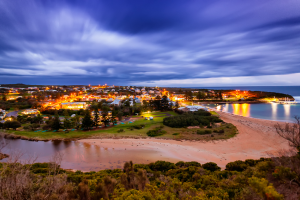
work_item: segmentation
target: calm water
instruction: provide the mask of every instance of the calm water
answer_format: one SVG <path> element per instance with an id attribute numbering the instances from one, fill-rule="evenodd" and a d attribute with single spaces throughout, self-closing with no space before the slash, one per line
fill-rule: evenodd
<path id="1" fill-rule="evenodd" d="M 266 103 L 262 103 L 262 104 L 213 104 L 207 104 L 208 107 L 215 108 L 220 111 L 232 113 L 237 115 L 241 115 L 247 117 L 259 118 L 264 119 L 280 121 L 294 121 L 294 116 L 300 116 L 300 104 L 287 105 L 279 104 Z"/>
<path id="2" fill-rule="evenodd" d="M 242 90 L 257 91 L 274 92 L 286 94 L 294 96 L 300 96 L 300 86 L 233 86 L 229 87 L 200 87 L 196 87 L 194 88 L 201 89 L 208 89 L 225 90 Z"/>
<path id="3" fill-rule="evenodd" d="M 57 153 L 59 153 L 64 157 L 61 163 L 61 167 L 65 169 L 70 169 L 86 171 L 97 171 L 107 169 L 123 168 L 124 163 L 131 160 L 135 163 L 148 163 L 157 161 L 157 158 L 175 163 L 175 160 L 169 157 L 161 156 L 159 151 L 151 149 L 127 150 L 123 149 L 109 148 L 102 147 L 101 145 L 92 144 L 75 141 L 50 141 L 46 142 L 40 141 L 36 142 L 18 139 L 8 139 L 0 138 L 2 140 L 9 144 L 2 150 L 2 153 L 10 154 L 10 157 L 14 157 L 21 152 L 22 154 L 20 161 L 27 161 L 25 160 L 36 158 L 36 162 L 50 162 L 52 157 Z M 7 158 L 2 160 L 4 162 L 8 160 Z"/>

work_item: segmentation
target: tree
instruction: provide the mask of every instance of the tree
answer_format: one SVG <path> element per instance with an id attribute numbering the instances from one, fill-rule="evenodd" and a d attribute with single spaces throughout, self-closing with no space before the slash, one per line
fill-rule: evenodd
<path id="1" fill-rule="evenodd" d="M 17 121 L 7 121 L 5 122 L 4 122 L 3 126 L 5 126 L 3 127 L 7 129 L 11 128 L 15 130 L 17 130 L 15 129 L 21 127 L 21 123 Z"/>
<path id="2" fill-rule="evenodd" d="M 32 121 L 31 119 L 32 123 L 39 123 L 40 124 L 43 119 L 43 117 L 39 114 L 33 118 L 32 117 Z"/>
<path id="3" fill-rule="evenodd" d="M 117 114 L 117 116 L 119 120 L 120 121 L 121 121 L 123 116 L 123 112 L 121 111 L 120 110 Z"/>
<path id="4" fill-rule="evenodd" d="M 222 92 L 220 91 L 218 94 L 220 100 L 223 100 Z"/>
<path id="5" fill-rule="evenodd" d="M 198 100 L 204 99 L 205 98 L 205 94 L 203 92 L 199 91 L 196 96 Z"/>
<path id="6" fill-rule="evenodd" d="M 51 128 L 53 129 L 51 130 L 59 130 L 61 126 L 60 123 L 60 121 L 58 113 L 56 112 L 55 116 L 52 122 Z"/>
<path id="7" fill-rule="evenodd" d="M 99 124 L 100 117 L 99 116 L 98 109 L 97 107 L 94 111 L 94 125 L 97 127 Z"/>
<path id="8" fill-rule="evenodd" d="M 69 116 L 69 113 L 67 109 L 65 109 L 64 112 L 64 116 L 67 117 Z"/>
<path id="9" fill-rule="evenodd" d="M 169 110 L 170 106 L 169 101 L 167 96 L 163 96 L 161 99 L 161 101 L 160 106 L 162 111 L 167 110 Z"/>
<path id="10" fill-rule="evenodd" d="M 190 91 L 186 91 L 185 95 L 185 99 L 188 100 L 192 100 L 193 96 L 192 98 L 192 92 Z"/>
<path id="11" fill-rule="evenodd" d="M 72 123 L 68 117 L 66 117 L 64 121 L 64 127 L 65 129 L 69 129 L 72 128 Z"/>
<path id="12" fill-rule="evenodd" d="M 284 126 L 279 125 L 281 124 L 276 124 L 275 127 L 277 134 L 281 137 L 287 140 L 292 148 L 296 148 L 298 150 L 298 154 L 300 157 L 300 117 L 297 116 L 295 117 L 296 123 L 288 124 L 288 123 Z"/>
<path id="13" fill-rule="evenodd" d="M 6 95 L 3 94 L 2 97 L 2 101 L 7 101 Z"/>
<path id="14" fill-rule="evenodd" d="M 78 130 L 80 121 L 80 116 L 78 115 L 74 115 L 76 116 L 71 118 L 71 119 L 74 124 L 75 128 L 77 128 Z"/>
<path id="15" fill-rule="evenodd" d="M 89 129 L 91 128 L 93 124 L 93 119 L 92 121 L 91 115 L 89 110 L 86 110 L 84 117 L 82 121 L 82 128 L 85 129 Z"/>
<path id="16" fill-rule="evenodd" d="M 178 109 L 179 108 L 179 104 L 178 99 L 175 103 L 175 109 Z"/>

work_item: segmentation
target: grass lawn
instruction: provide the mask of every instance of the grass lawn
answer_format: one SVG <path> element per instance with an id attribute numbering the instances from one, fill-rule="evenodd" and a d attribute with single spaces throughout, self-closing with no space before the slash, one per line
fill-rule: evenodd
<path id="1" fill-rule="evenodd" d="M 19 131 L 7 130 L 6 133 L 10 133 L 16 135 L 23 136 L 27 138 L 32 138 L 40 140 L 51 139 L 71 139 L 94 138 L 144 138 L 148 137 L 146 133 L 150 130 L 163 125 L 163 119 L 168 116 L 173 115 L 178 115 L 177 113 L 170 111 L 166 112 L 160 112 L 144 113 L 142 114 L 143 118 L 140 116 L 133 116 L 131 121 L 135 121 L 133 123 L 125 122 L 121 124 L 103 129 L 99 130 L 80 131 L 69 131 L 69 133 L 65 133 L 61 130 L 60 132 L 47 132 Z M 201 128 L 192 129 L 184 128 L 173 128 L 165 126 L 162 130 L 165 130 L 167 133 L 161 136 L 155 138 L 168 139 L 175 139 L 198 140 L 206 140 L 227 139 L 234 136 L 237 132 L 237 129 L 233 125 L 229 124 L 225 124 L 220 127 L 211 129 L 209 130 L 217 130 L 224 129 L 225 133 L 221 134 L 217 133 L 213 133 L 208 135 L 198 135 L 196 130 L 201 130 Z M 146 125 L 141 129 L 135 129 L 134 126 L 144 124 L 142 125 Z M 149 117 L 153 115 L 154 120 L 145 120 L 145 117 Z M 117 131 L 121 129 L 125 130 L 122 133 Z"/>
<path id="2" fill-rule="evenodd" d="M 211 114 L 216 116 L 220 116 L 219 115 L 218 113 L 214 111 L 210 111 Z"/>

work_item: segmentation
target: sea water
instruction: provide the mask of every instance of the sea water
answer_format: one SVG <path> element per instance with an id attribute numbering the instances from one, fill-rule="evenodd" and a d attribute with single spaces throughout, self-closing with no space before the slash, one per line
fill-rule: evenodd
<path id="1" fill-rule="evenodd" d="M 242 103 L 240 104 L 207 104 L 206 106 L 213 108 L 215 108 L 220 111 L 234 114 L 239 115 L 246 117 L 250 117 L 264 119 L 279 121 L 285 121 L 290 122 L 295 121 L 295 116 L 299 116 L 300 118 L 300 104 L 284 104 L 272 103 L 250 104 L 246 103 Z"/>

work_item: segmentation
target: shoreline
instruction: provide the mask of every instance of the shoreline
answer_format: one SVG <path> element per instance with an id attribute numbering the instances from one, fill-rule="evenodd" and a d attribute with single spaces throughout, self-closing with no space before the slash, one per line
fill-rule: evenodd
<path id="1" fill-rule="evenodd" d="M 79 138 L 54 138 L 46 139 L 31 137 L 33 138 L 20 135 L 17 135 L 13 133 L 6 133 L 5 130 L 0 130 L 0 135 L 7 139 L 18 139 L 32 141 L 39 142 L 37 141 L 42 141 L 46 142 L 51 141 L 77 141 L 87 139 L 153 139 L 164 140 L 185 141 L 189 141 L 208 142 L 205 140 L 190 140 L 184 139 L 164 138 L 156 138 L 145 136 L 114 136 L 116 135 L 108 136 L 104 136 L 96 135 L 84 138 L 85 137 Z M 282 123 L 294 123 L 294 121 L 275 120 L 269 119 L 265 119 L 252 117 L 248 117 L 228 112 L 219 111 L 215 108 L 206 107 L 209 109 L 216 112 L 220 117 L 220 113 L 222 113 L 238 117 L 246 118 L 251 119 L 266 120 L 266 121 Z M 222 139 L 217 140 L 208 140 L 211 141 L 217 141 L 222 140 L 224 139 Z M 225 139 L 226 141 L 227 140 L 232 138 L 227 138 L 229 139 Z M 229 123 L 231 122 L 226 122 Z"/>
<path id="2" fill-rule="evenodd" d="M 253 118 L 249 118 L 216 111 L 225 122 L 234 124 L 238 130 L 238 134 L 230 139 L 205 141 L 164 139 L 152 138 L 138 138 L 134 139 L 130 138 L 121 139 L 113 138 L 89 138 L 76 140 L 73 145 L 63 150 L 62 154 L 69 155 L 62 161 L 62 168 L 86 171 L 96 171 L 104 169 L 109 169 L 122 168 L 124 163 L 131 160 L 135 163 L 146 164 L 160 160 L 168 161 L 175 163 L 179 161 L 196 161 L 202 164 L 209 162 L 216 162 L 223 170 L 226 164 L 237 160 L 256 159 L 263 157 L 270 157 L 270 153 L 276 153 L 281 150 L 285 150 L 290 149 L 288 142 L 278 136 L 275 130 L 274 125 L 278 123 L 283 125 L 286 123 Z"/>
<path id="3" fill-rule="evenodd" d="M 235 137 L 226 140 L 206 141 L 192 141 L 186 140 L 182 141 L 157 139 L 153 138 L 133 140 L 131 139 L 83 139 L 77 141 L 82 143 L 105 148 L 110 148 L 120 150 L 130 150 L 139 153 L 139 151 L 148 150 L 156 150 L 158 156 L 147 160 L 149 163 L 159 160 L 174 161 L 196 161 L 202 164 L 208 162 L 214 162 L 224 169 L 227 163 L 232 162 L 237 160 L 256 159 L 263 157 L 270 157 L 270 155 L 276 153 L 281 150 L 285 150 L 290 149 L 288 142 L 281 138 L 275 131 L 274 125 L 278 123 L 284 125 L 285 123 L 253 118 L 249 118 L 238 116 L 233 116 L 230 114 L 217 112 L 225 122 L 234 124 L 237 128 L 239 132 Z M 134 163 L 140 163 L 139 160 L 135 160 L 134 155 L 132 159 Z M 140 160 L 144 163 L 145 161 Z"/>

